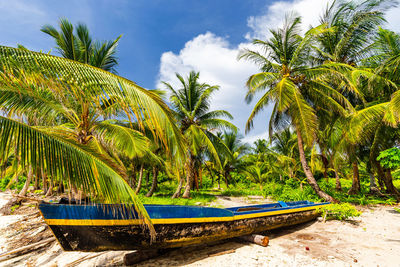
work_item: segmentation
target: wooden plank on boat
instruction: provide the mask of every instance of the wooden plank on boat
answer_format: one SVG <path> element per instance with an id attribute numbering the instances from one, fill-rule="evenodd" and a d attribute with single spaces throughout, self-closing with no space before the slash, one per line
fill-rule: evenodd
<path id="1" fill-rule="evenodd" d="M 268 246 L 269 242 L 269 238 L 266 236 L 256 234 L 252 234 L 252 235 L 243 236 L 239 237 L 240 239 L 253 243 L 260 245 L 264 247 Z"/>

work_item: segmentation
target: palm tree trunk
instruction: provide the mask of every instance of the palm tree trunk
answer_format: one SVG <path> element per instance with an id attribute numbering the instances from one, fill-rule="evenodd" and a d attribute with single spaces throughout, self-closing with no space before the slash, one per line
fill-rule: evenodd
<path id="1" fill-rule="evenodd" d="M 20 196 L 24 196 L 26 195 L 32 179 L 33 175 L 33 170 L 31 166 L 29 166 L 29 168 L 26 181 L 23 188 L 19 194 Z"/>
<path id="2" fill-rule="evenodd" d="M 370 159 L 372 160 L 373 165 L 375 165 L 377 171 L 378 177 L 377 176 L 378 180 L 379 187 L 382 192 L 384 192 L 384 180 L 385 174 L 382 167 L 378 161 L 374 158 Z"/>
<path id="3" fill-rule="evenodd" d="M 324 166 L 324 168 L 323 175 L 326 180 L 326 182 L 329 182 L 328 172 L 329 164 L 329 160 L 328 162 L 327 158 L 323 152 L 321 152 L 321 160 Z"/>
<path id="4" fill-rule="evenodd" d="M 220 181 L 220 174 L 218 171 L 218 179 L 217 177 L 218 183 L 218 190 L 221 190 Z"/>
<path id="5" fill-rule="evenodd" d="M 202 172 L 202 168 L 199 168 L 199 173 L 198 171 L 199 178 L 200 188 L 202 188 L 202 184 L 203 180 L 202 182 L 203 178 L 202 180 L 203 177 Z"/>
<path id="6" fill-rule="evenodd" d="M 394 186 L 393 182 L 393 178 L 390 170 L 386 170 L 386 172 L 384 178 L 384 182 L 387 189 L 388 193 L 393 194 L 398 201 L 400 200 L 400 193 L 396 187 Z"/>
<path id="7" fill-rule="evenodd" d="M 199 175 L 197 170 L 195 170 L 194 175 L 194 185 L 197 191 L 199 191 Z"/>
<path id="8" fill-rule="evenodd" d="M 151 188 L 147 194 L 146 193 L 146 197 L 151 197 L 155 191 L 157 187 L 158 170 L 158 167 L 153 167 L 153 179 Z"/>
<path id="9" fill-rule="evenodd" d="M 184 198 L 190 198 L 190 191 L 192 186 L 191 185 L 193 184 L 193 180 L 192 176 L 189 171 L 186 176 L 186 182 L 184 194 L 181 196 Z"/>
<path id="10" fill-rule="evenodd" d="M 375 177 L 373 167 L 372 169 L 373 162 L 370 160 L 368 160 L 367 163 L 367 171 L 369 174 L 370 181 L 369 192 L 371 194 L 381 196 L 383 195 L 380 191 L 377 186 Z"/>
<path id="11" fill-rule="evenodd" d="M 150 173 L 151 172 L 147 171 L 146 176 L 146 187 L 148 187 L 149 183 L 149 179 Z"/>
<path id="12" fill-rule="evenodd" d="M 53 181 L 53 177 L 51 177 L 50 180 L 50 185 L 45 195 L 45 197 L 51 196 L 53 193 L 53 186 L 54 182 Z"/>
<path id="13" fill-rule="evenodd" d="M 224 171 L 224 177 L 227 189 L 228 189 L 229 184 L 228 181 L 228 172 L 226 171 Z"/>
<path id="14" fill-rule="evenodd" d="M 190 196 L 190 190 L 193 189 L 193 186 L 195 174 L 195 165 L 194 156 L 190 155 L 187 162 L 187 163 L 186 182 L 184 194 L 181 196 L 184 198 L 189 198 Z"/>
<path id="15" fill-rule="evenodd" d="M 182 177 L 179 177 L 179 183 L 177 188 L 175 192 L 172 197 L 173 199 L 175 198 L 179 198 L 181 194 L 181 192 L 183 185 L 183 181 Z"/>
<path id="16" fill-rule="evenodd" d="M 360 193 L 360 182 L 359 173 L 358 164 L 357 160 L 354 160 L 352 164 L 353 168 L 353 177 L 352 186 L 348 192 L 349 195 L 352 195 Z"/>
<path id="17" fill-rule="evenodd" d="M 334 169 L 335 177 L 335 187 L 336 191 L 342 191 L 342 189 L 339 175 L 336 169 Z"/>
<path id="18" fill-rule="evenodd" d="M 60 194 L 65 192 L 65 188 L 63 183 L 60 179 L 58 186 L 58 187 L 57 193 L 61 193 Z"/>
<path id="19" fill-rule="evenodd" d="M 39 177 L 38 173 L 36 173 L 34 179 L 34 190 L 38 190 L 39 188 Z"/>
<path id="20" fill-rule="evenodd" d="M 371 160 L 372 162 L 376 167 L 378 175 L 378 181 L 380 185 L 382 192 L 383 190 L 383 184 L 384 184 L 386 188 L 386 192 L 391 193 L 389 194 L 394 194 L 397 199 L 400 199 L 400 195 L 399 191 L 395 188 L 393 184 L 391 172 L 390 171 L 386 171 L 386 174 L 380 163 L 374 157 L 370 157 L 372 158 Z"/>
<path id="21" fill-rule="evenodd" d="M 41 171 L 42 181 L 42 185 L 44 194 L 46 194 L 48 189 L 47 173 L 43 171 L 43 168 Z"/>
<path id="22" fill-rule="evenodd" d="M 139 193 L 141 188 L 143 177 L 144 168 L 144 164 L 142 163 L 140 167 L 139 176 L 137 186 L 135 192 L 137 194 Z"/>
<path id="23" fill-rule="evenodd" d="M 300 131 L 296 128 L 297 138 L 300 157 L 300 160 L 305 174 L 307 179 L 307 181 L 309 184 L 317 194 L 318 196 L 327 201 L 332 202 L 339 202 L 325 192 L 321 190 L 311 171 L 306 159 L 304 150 L 303 139 L 302 139 Z"/>

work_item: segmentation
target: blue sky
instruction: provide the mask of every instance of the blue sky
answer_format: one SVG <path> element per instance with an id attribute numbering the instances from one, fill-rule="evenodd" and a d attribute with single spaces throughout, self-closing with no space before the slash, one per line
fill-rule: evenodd
<path id="1" fill-rule="evenodd" d="M 249 16 L 258 13 L 259 6 L 263 7 L 269 1 L 255 0 L 248 1 L 232 0 L 189 1 L 185 0 L 157 1 L 159 0 L 145 1 L 141 0 L 129 1 L 83 1 L 2 1 L 0 8 L 1 13 L 6 15 L 0 19 L 3 25 L 0 30 L 2 44 L 14 46 L 18 43 L 26 46 L 30 49 L 48 51 L 54 46 L 52 39 L 40 31 L 41 26 L 46 23 L 56 25 L 60 17 L 68 18 L 72 23 L 83 22 L 88 25 L 95 39 L 115 39 L 118 35 L 123 34 L 118 50 L 118 54 L 120 58 L 119 74 L 135 81 L 142 86 L 149 88 L 154 87 L 157 78 L 161 54 L 167 51 L 178 52 L 186 42 L 199 34 L 209 31 L 219 36 L 227 37 L 233 45 L 242 42 L 248 29 L 246 21 Z"/>
<path id="2" fill-rule="evenodd" d="M 45 24 L 56 25 L 60 17 L 68 18 L 72 23 L 83 22 L 87 24 L 94 38 L 102 40 L 113 39 L 123 33 L 118 50 L 120 61 L 118 69 L 119 74 L 147 88 L 161 87 L 160 79 L 176 85 L 175 72 L 185 74 L 192 69 L 200 72 L 202 81 L 215 85 L 220 85 L 221 89 L 215 96 L 212 109 L 225 109 L 231 112 L 235 118 L 233 122 L 242 130 L 251 109 L 243 100 L 245 92 L 244 84 L 247 77 L 258 69 L 248 62 L 237 61 L 236 56 L 241 48 L 250 46 L 249 41 L 254 37 L 266 38 L 268 28 L 279 26 L 286 12 L 294 10 L 304 17 L 303 22 L 305 28 L 309 25 L 315 25 L 321 12 L 327 4 L 329 0 L 291 0 L 285 1 L 263 0 L 174 0 L 164 1 L 158 0 L 146 1 L 140 0 L 86 1 L 82 0 L 56 1 L 44 0 L 40 1 L 16 0 L 12 1 L 0 0 L 0 35 L 1 45 L 14 46 L 21 44 L 35 51 L 49 51 L 54 45 L 53 40 L 39 30 Z M 245 137 L 247 141 L 251 142 L 261 137 L 265 138 L 270 109 L 269 107 L 255 121 L 256 128 Z M 400 31 L 400 19 L 397 15 L 400 9 L 388 12 L 389 28 Z"/>

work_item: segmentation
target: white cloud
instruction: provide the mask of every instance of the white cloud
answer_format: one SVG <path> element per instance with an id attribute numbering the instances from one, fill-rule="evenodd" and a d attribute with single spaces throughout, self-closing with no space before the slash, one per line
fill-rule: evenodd
<path id="1" fill-rule="evenodd" d="M 303 30 L 308 30 L 310 25 L 316 26 L 318 24 L 320 16 L 327 6 L 332 1 L 328 0 L 297 0 L 293 1 L 278 1 L 266 7 L 263 15 L 249 17 L 247 22 L 252 31 L 247 33 L 245 37 L 249 40 L 256 38 L 264 38 L 269 35 L 269 29 L 278 27 L 282 25 L 286 14 L 290 14 L 292 12 L 302 17 L 302 24 Z"/>
<path id="2" fill-rule="evenodd" d="M 387 25 L 384 25 L 388 28 L 395 32 L 400 33 L 400 15 L 399 17 L 400 11 L 400 5 L 399 7 L 393 8 L 388 11 L 386 15 Z"/>
<path id="3" fill-rule="evenodd" d="M 191 70 L 200 71 L 200 81 L 209 83 L 211 85 L 220 85 L 220 90 L 213 95 L 213 100 L 211 104 L 211 109 L 221 109 L 228 110 L 235 118 L 234 122 L 239 128 L 243 129 L 246 121 L 251 111 L 251 105 L 244 104 L 244 99 L 246 92 L 245 83 L 249 76 L 259 71 L 254 64 L 242 60 L 238 62 L 237 57 L 240 48 L 250 45 L 245 43 L 241 44 L 237 47 L 231 48 L 227 40 L 212 33 L 208 32 L 199 35 L 186 43 L 184 48 L 177 54 L 170 52 L 166 52 L 161 56 L 161 60 L 159 78 L 157 82 L 157 88 L 164 88 L 160 81 L 165 81 L 169 83 L 173 86 L 179 88 L 179 83 L 175 75 L 176 71 L 185 77 Z M 266 123 L 263 127 L 265 131 Z"/>

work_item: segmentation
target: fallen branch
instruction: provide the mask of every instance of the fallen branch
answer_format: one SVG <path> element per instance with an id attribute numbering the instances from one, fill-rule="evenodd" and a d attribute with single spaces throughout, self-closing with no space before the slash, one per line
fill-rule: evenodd
<path id="1" fill-rule="evenodd" d="M 11 255 L 16 254 L 21 252 L 27 252 L 34 248 L 36 249 L 42 246 L 51 242 L 55 241 L 55 238 L 53 237 L 46 239 L 36 243 L 26 246 L 0 254 L 0 262 L 3 261 L 7 260 L 16 256 L 18 256 L 17 255 L 10 257 Z M 24 253 L 21 255 L 26 254 Z M 17 254 L 19 255 L 21 254 Z"/>
<path id="2" fill-rule="evenodd" d="M 269 238 L 266 236 L 254 234 L 251 235 L 238 237 L 241 239 L 252 243 L 254 243 L 260 245 L 264 247 L 268 246 L 269 242 Z"/>

